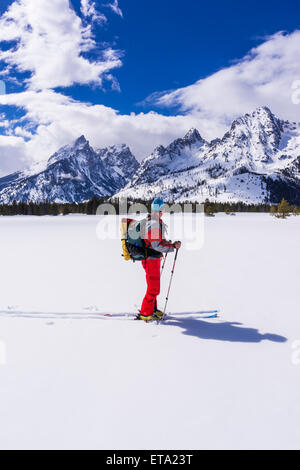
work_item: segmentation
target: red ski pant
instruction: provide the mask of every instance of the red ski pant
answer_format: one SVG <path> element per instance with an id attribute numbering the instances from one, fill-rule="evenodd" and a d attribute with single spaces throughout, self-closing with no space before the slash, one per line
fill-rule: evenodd
<path id="1" fill-rule="evenodd" d="M 161 262 L 160 257 L 156 259 L 147 259 L 146 261 L 142 261 L 143 268 L 144 268 L 146 273 L 147 291 L 142 304 L 141 310 L 141 314 L 147 316 L 152 315 L 156 308 L 156 299 L 160 292 L 160 272 Z"/>

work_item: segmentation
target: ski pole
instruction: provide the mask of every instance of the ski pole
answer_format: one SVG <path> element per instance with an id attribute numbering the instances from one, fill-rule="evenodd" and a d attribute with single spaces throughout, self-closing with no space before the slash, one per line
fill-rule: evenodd
<path id="1" fill-rule="evenodd" d="M 165 303 L 163 315 L 162 319 L 164 319 L 166 312 L 167 305 L 169 297 L 169 295 L 173 278 L 175 267 L 177 259 L 178 253 L 178 249 L 176 249 L 176 253 L 174 259 L 173 268 L 172 266 L 171 276 L 170 280 L 167 294 Z"/>
<path id="2" fill-rule="evenodd" d="M 164 270 L 165 265 L 168 253 L 169 252 L 167 252 L 164 258 L 164 260 L 161 270 L 160 277 L 161 277 Z"/>

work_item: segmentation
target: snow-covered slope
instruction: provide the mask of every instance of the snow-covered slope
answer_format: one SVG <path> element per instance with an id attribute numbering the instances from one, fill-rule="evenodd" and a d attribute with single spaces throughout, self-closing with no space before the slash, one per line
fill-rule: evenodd
<path id="1" fill-rule="evenodd" d="M 193 200 L 201 202 L 207 198 L 217 201 L 276 202 L 285 196 L 291 201 L 300 203 L 300 190 L 299 167 L 297 171 L 297 159 L 300 155 L 300 124 L 283 121 L 274 116 L 267 107 L 263 107 L 234 121 L 230 129 L 222 139 L 217 139 L 209 143 L 205 142 L 196 130 L 192 129 L 183 139 L 178 139 L 166 148 L 158 147 L 150 156 L 146 158 L 137 172 L 129 183 L 118 195 L 149 199 L 158 194 L 169 200 L 181 201 L 186 200 Z"/>
<path id="2" fill-rule="evenodd" d="M 32 201 L 79 202 L 89 199 L 95 196 L 109 196 L 124 187 L 137 168 L 138 163 L 128 147 L 124 145 L 111 147 L 106 149 L 95 151 L 89 144 L 85 137 L 83 135 L 71 145 L 65 146 L 49 158 L 46 168 L 38 171 L 34 168 L 26 172 L 16 173 L 0 179 L 0 203 L 12 203 L 14 200 L 24 202 Z"/>
<path id="3" fill-rule="evenodd" d="M 238 214 L 235 218 L 220 214 L 213 218 L 205 218 L 205 243 L 202 250 L 188 251 L 190 239 L 188 230 L 178 257 L 167 310 L 173 313 L 192 312 L 220 308 L 220 317 L 212 320 L 197 318 L 192 314 L 159 325 L 121 319 L 103 319 L 98 313 L 137 312 L 146 288 L 144 271 L 140 263 L 124 262 L 120 255 L 120 241 L 113 239 L 98 240 L 95 227 L 104 220 L 94 216 L 38 217 L 0 217 L 0 286 L 0 343 L 6 351 L 6 364 L 0 364 L 0 449 L 291 449 L 300 449 L 300 384 L 299 245 L 300 217 L 279 220 L 264 214 Z M 158 305 L 163 307 L 174 257 L 169 255 L 166 262 Z M 182 217 L 175 215 L 175 221 L 169 224 L 171 239 L 180 238 Z M 120 218 L 109 216 L 104 218 L 110 234 L 120 227 Z M 284 247 L 284 254 L 276 255 L 280 246 Z M 185 227 L 191 229 L 193 224 L 187 221 Z"/>

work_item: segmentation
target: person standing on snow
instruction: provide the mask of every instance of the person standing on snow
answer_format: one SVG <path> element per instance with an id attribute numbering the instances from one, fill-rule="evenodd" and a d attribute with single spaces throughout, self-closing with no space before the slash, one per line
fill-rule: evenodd
<path id="1" fill-rule="evenodd" d="M 146 246 L 151 249 L 151 256 L 141 262 L 146 273 L 147 291 L 142 303 L 139 318 L 144 321 L 161 320 L 163 316 L 163 312 L 159 311 L 157 307 L 157 298 L 160 293 L 160 279 L 161 259 L 163 255 L 181 247 L 181 242 L 179 241 L 173 243 L 164 239 L 166 227 L 162 220 L 164 201 L 157 197 L 153 202 L 151 208 L 151 215 L 149 215 L 146 222 L 144 238 Z"/>

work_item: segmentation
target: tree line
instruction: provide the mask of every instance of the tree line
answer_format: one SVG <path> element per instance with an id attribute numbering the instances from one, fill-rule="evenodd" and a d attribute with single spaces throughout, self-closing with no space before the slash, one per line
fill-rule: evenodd
<path id="1" fill-rule="evenodd" d="M 55 203 L 46 201 L 38 203 L 32 202 L 24 203 L 26 202 L 17 202 L 15 201 L 11 204 L 0 204 L 0 215 L 14 216 L 15 215 L 41 216 L 48 215 L 56 216 L 60 215 L 77 214 L 95 215 L 99 205 L 107 200 L 103 198 L 94 198 L 86 202 L 78 203 Z"/>
<path id="2" fill-rule="evenodd" d="M 100 204 L 109 203 L 113 206 L 115 214 L 126 214 L 133 204 L 141 204 L 146 207 L 146 211 L 151 212 L 151 205 L 152 201 L 147 201 L 140 199 L 128 199 L 125 203 L 124 199 L 120 205 L 119 199 L 103 198 L 95 197 L 88 201 L 79 203 L 55 203 L 46 201 L 38 203 L 30 202 L 27 203 L 14 201 L 12 204 L 0 204 L 0 215 L 5 216 L 23 215 L 34 216 L 42 216 L 49 215 L 56 216 L 60 215 L 77 214 L 95 215 Z M 278 204 L 247 204 L 243 202 L 226 203 L 205 201 L 204 206 L 204 211 L 207 216 L 213 216 L 217 213 L 221 212 L 230 215 L 237 213 L 269 213 L 276 217 L 285 218 L 292 214 L 295 215 L 300 215 L 300 207 L 295 205 L 291 205 L 284 199 Z M 175 204 L 182 211 L 194 213 L 199 209 L 199 203 L 187 201 Z M 169 202 L 170 206 L 173 203 Z"/>

